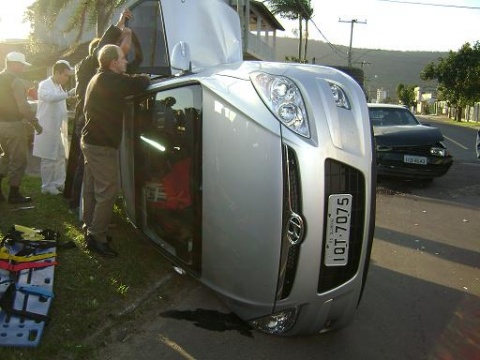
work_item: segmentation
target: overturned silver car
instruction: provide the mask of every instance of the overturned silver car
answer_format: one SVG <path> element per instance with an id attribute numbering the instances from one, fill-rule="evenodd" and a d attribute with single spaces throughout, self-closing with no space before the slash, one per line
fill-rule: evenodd
<path id="1" fill-rule="evenodd" d="M 257 329 L 274 334 L 290 335 L 309 334 L 341 328 L 351 320 L 358 305 L 366 280 L 374 227 L 375 189 L 375 168 L 372 135 L 364 93 L 358 84 L 346 74 L 332 68 L 310 65 L 242 61 L 241 35 L 238 14 L 221 0 L 169 1 L 141 1 L 131 9 L 135 17 L 129 25 L 140 39 L 144 56 L 139 71 L 159 76 L 141 96 L 129 99 L 125 113 L 123 144 L 121 150 L 121 176 L 127 212 L 132 223 L 172 262 L 221 295 L 233 312 Z"/>

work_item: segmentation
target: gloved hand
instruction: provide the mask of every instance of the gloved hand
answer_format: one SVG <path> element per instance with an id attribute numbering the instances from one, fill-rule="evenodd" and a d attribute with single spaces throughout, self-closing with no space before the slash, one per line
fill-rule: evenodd
<path id="1" fill-rule="evenodd" d="M 68 91 L 68 96 L 70 97 L 74 97 L 75 95 L 76 88 L 73 88 Z"/>
<path id="2" fill-rule="evenodd" d="M 33 119 L 35 120 L 32 120 L 31 124 L 34 128 L 38 136 L 39 135 L 43 132 L 43 129 L 41 125 L 39 124 L 38 119 Z"/>

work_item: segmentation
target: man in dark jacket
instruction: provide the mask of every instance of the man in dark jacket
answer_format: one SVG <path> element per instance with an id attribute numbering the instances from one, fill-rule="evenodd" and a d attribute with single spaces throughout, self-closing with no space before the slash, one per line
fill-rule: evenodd
<path id="1" fill-rule="evenodd" d="M 97 38 L 92 40 L 89 45 L 89 55 L 80 62 L 76 67 L 76 87 L 75 126 L 71 142 L 67 172 L 67 176 L 64 191 L 64 197 L 70 200 L 70 209 L 74 210 L 79 207 L 80 197 L 83 175 L 83 155 L 80 150 L 80 142 L 81 130 L 85 123 L 83 111 L 85 100 L 85 94 L 88 83 L 98 70 L 98 52 L 104 45 L 111 44 L 117 44 L 121 47 L 124 54 L 128 53 L 130 49 L 132 38 L 132 31 L 124 25 L 133 16 L 129 9 L 125 9 L 122 13 L 116 25 L 111 25 L 105 32 L 101 38 Z"/>
<path id="2" fill-rule="evenodd" d="M 25 119 L 34 127 L 39 135 L 42 131 L 42 127 L 38 124 L 38 120 L 30 107 L 26 97 L 26 90 L 23 82 L 19 77 L 26 67 L 32 65 L 25 61 L 25 55 L 18 52 L 12 52 L 7 54 L 5 61 L 5 70 L 0 73 L 0 202 L 6 201 L 1 189 L 1 182 L 3 178 L 9 174 L 10 191 L 8 198 L 8 202 L 13 204 L 26 203 L 32 201 L 32 198 L 23 196 L 19 191 L 19 187 L 27 166 L 28 154 L 28 141 L 23 121 Z"/>
<path id="3" fill-rule="evenodd" d="M 123 118 L 123 106 L 125 102 L 125 97 L 136 94 L 144 90 L 150 84 L 150 78 L 146 75 L 129 75 L 125 74 L 127 63 L 124 53 L 118 45 L 106 45 L 99 51 L 99 59 L 100 69 L 90 82 L 86 91 L 84 112 L 86 121 L 82 131 L 81 146 L 85 159 L 84 166 L 83 213 L 84 229 L 86 233 L 86 247 L 105 256 L 114 257 L 118 254 L 109 246 L 107 233 L 119 188 L 118 173 L 118 149 L 122 138 Z"/>

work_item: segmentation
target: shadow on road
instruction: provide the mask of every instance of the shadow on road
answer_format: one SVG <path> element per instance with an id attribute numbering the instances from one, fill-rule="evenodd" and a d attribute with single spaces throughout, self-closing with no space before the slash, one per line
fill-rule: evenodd
<path id="1" fill-rule="evenodd" d="M 386 241 L 393 244 L 424 252 L 433 256 L 441 258 L 451 262 L 461 264 L 475 268 L 480 264 L 480 253 L 448 244 L 427 239 L 422 237 L 399 232 L 397 231 L 377 226 L 375 229 L 375 239 Z"/>

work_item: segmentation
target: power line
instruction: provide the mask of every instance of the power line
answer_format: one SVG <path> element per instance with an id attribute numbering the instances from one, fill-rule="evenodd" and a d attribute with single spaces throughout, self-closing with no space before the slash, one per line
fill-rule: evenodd
<path id="1" fill-rule="evenodd" d="M 480 10 L 480 7 L 468 6 L 459 5 L 439 4 L 428 3 L 418 2 L 409 1 L 391 0 L 377 0 L 379 1 L 390 2 L 404 4 L 419 5 L 432 6 L 450 8 L 460 8 L 467 9 Z"/>
<path id="2" fill-rule="evenodd" d="M 312 23 L 315 28 L 323 38 L 328 46 L 339 56 L 343 58 L 345 58 L 345 53 L 327 39 L 327 38 L 320 29 L 315 22 L 311 16 L 308 20 Z M 303 11 L 308 14 L 307 10 L 304 5 L 300 0 L 297 0 L 297 4 L 302 7 Z"/>
<path id="3" fill-rule="evenodd" d="M 310 20 L 310 21 L 314 26 L 320 34 L 324 39 L 325 40 L 327 45 L 339 56 L 343 58 L 345 58 L 345 53 L 339 49 L 339 48 L 329 41 L 326 37 L 318 27 L 315 22 L 311 17 Z"/>
<path id="4" fill-rule="evenodd" d="M 315 22 L 312 17 L 308 17 L 310 18 L 308 19 L 325 41 L 326 43 L 333 51 L 338 56 L 342 58 L 346 58 L 348 54 L 346 54 L 340 49 L 337 46 L 330 42 L 323 32 L 320 29 Z M 305 6 L 301 1 L 302 0 L 297 0 L 297 4 L 301 7 L 304 12 L 305 13 L 309 13 L 308 12 Z M 267 2 L 268 1 L 264 0 L 263 3 Z"/>

